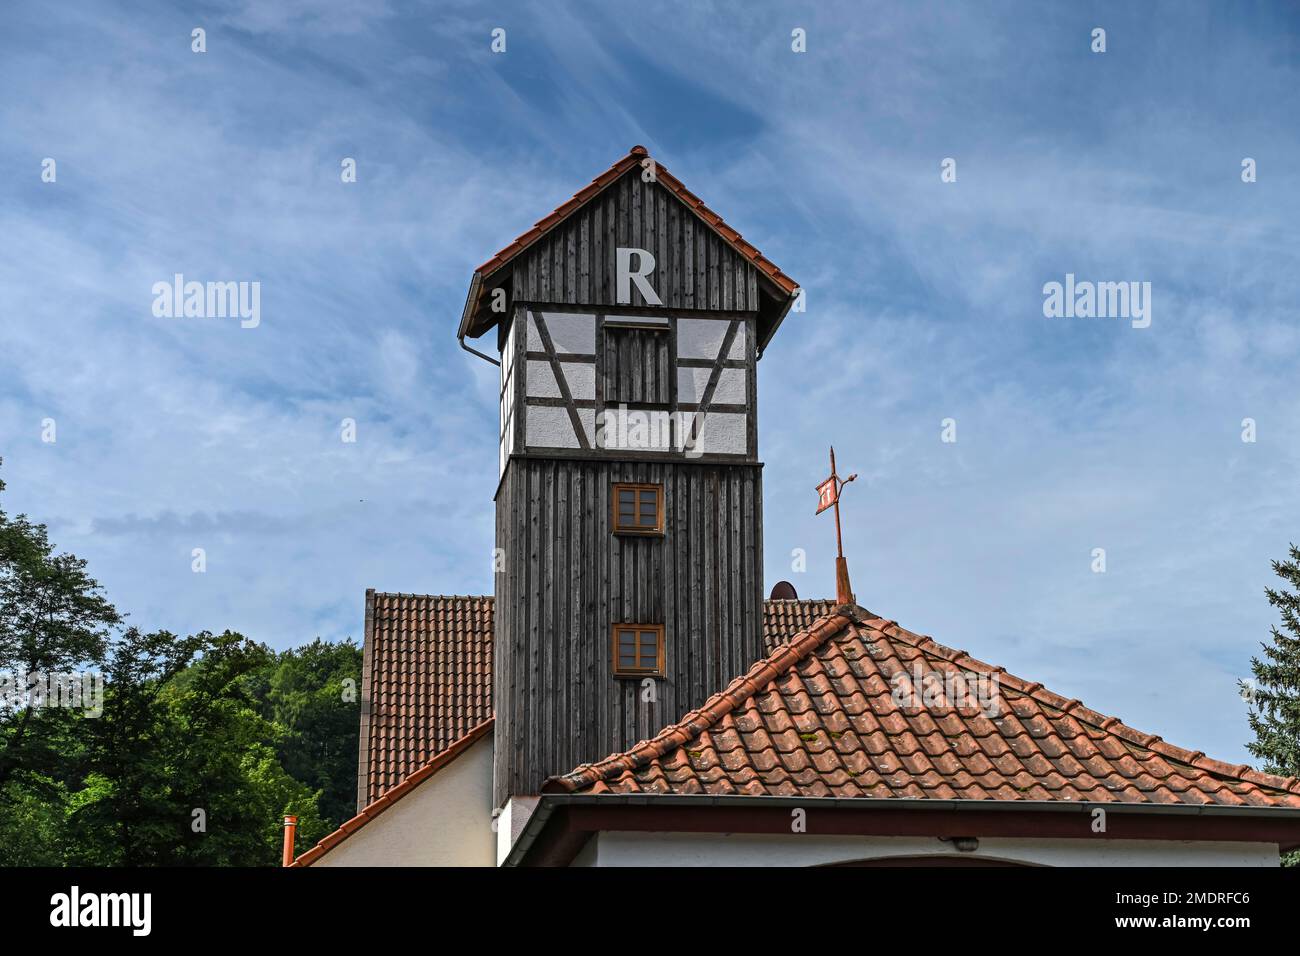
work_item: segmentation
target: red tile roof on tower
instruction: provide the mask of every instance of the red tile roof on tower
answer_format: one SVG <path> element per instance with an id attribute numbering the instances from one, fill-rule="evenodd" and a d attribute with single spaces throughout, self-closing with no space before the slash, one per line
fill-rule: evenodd
<path id="1" fill-rule="evenodd" d="M 1300 808 L 1300 780 L 1260 773 L 1245 765 L 1233 766 L 1172 745 L 1029 682 L 851 606 L 841 606 L 783 644 L 699 708 L 635 748 L 546 781 L 542 793 L 633 793 L 1098 802 Z M 973 679 L 996 680 L 998 712 L 990 717 L 970 700 L 952 702 L 941 694 L 926 704 L 893 691 L 909 687 L 918 673 L 923 687 L 939 688 L 951 674 L 973 688 Z M 960 684 L 949 678 L 948 689 L 960 693 Z"/>
<path id="2" fill-rule="evenodd" d="M 501 269 L 625 174 L 637 167 L 650 155 L 644 146 L 636 145 L 625 155 L 562 204 L 477 267 L 471 287 L 470 300 L 466 304 L 460 329 L 460 335 L 478 336 L 483 329 L 471 329 L 471 317 L 477 313 L 483 299 L 490 291 L 484 280 Z M 687 188 L 656 158 L 655 163 L 656 181 L 671 193 L 733 249 L 751 263 L 786 296 L 793 296 L 799 285 L 778 267 Z"/>
<path id="3" fill-rule="evenodd" d="M 637 166 L 649 155 L 644 146 L 636 145 L 622 158 L 569 199 L 474 270 L 484 276 L 498 270 L 625 173 Z M 786 293 L 793 293 L 799 286 L 773 263 L 692 193 L 656 159 L 655 164 L 657 181 L 683 202 L 733 248 L 752 263 Z"/>

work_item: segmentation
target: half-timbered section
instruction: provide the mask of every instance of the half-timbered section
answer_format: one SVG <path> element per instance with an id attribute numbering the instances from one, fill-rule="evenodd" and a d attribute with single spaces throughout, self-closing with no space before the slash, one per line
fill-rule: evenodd
<path id="1" fill-rule="evenodd" d="M 618 313 L 518 304 L 502 343 L 501 472 L 512 455 L 568 456 L 578 451 L 583 457 L 619 458 L 670 454 L 691 460 L 757 461 L 755 318 L 743 313 Z"/>
<path id="2" fill-rule="evenodd" d="M 542 779 L 653 734 L 669 715 L 690 710 L 762 654 L 761 468 L 757 443 L 756 361 L 797 296 L 796 285 L 638 146 L 570 201 L 475 271 L 461 324 L 461 342 L 495 329 L 500 365 L 500 481 L 497 498 L 495 801 L 538 792 Z"/>

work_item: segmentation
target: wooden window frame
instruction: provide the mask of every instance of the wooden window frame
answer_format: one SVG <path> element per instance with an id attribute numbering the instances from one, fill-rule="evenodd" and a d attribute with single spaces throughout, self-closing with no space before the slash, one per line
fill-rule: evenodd
<path id="1" fill-rule="evenodd" d="M 647 624 L 622 622 L 611 625 L 611 643 L 613 676 L 618 677 L 636 678 L 665 676 L 665 626 L 661 624 Z M 638 663 L 632 667 L 620 666 L 619 643 L 619 631 L 631 630 L 636 632 L 635 659 Z M 652 669 L 641 666 L 642 650 L 641 635 L 645 632 L 653 632 L 655 636 L 657 654 L 655 667 Z"/>
<path id="2" fill-rule="evenodd" d="M 614 482 L 611 488 L 611 530 L 614 535 L 654 536 L 661 537 L 665 535 L 665 519 L 664 486 L 660 483 Z M 620 524 L 620 491 L 633 491 L 636 505 L 636 515 L 640 515 L 641 491 L 652 490 L 656 493 L 656 525 L 652 528 L 640 525 L 627 526 Z"/>

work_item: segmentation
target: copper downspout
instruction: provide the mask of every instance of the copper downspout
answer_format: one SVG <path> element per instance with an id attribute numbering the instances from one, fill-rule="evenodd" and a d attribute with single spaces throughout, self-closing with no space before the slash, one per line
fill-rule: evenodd
<path id="1" fill-rule="evenodd" d="M 285 815 L 284 820 L 284 833 L 282 866 L 287 867 L 293 863 L 295 855 L 295 840 L 297 817 L 292 815 Z"/>

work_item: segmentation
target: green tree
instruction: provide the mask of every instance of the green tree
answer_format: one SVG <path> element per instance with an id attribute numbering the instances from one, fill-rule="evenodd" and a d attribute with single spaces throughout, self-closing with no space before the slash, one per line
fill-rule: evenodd
<path id="1" fill-rule="evenodd" d="M 63 784 L 51 778 L 29 778 L 21 782 L 17 779 L 11 780 L 0 794 L 0 867 L 29 866 L 60 866 L 63 862 L 63 825 L 68 796 Z"/>
<path id="2" fill-rule="evenodd" d="M 1273 571 L 1285 583 L 1280 589 L 1266 588 L 1267 601 L 1280 612 L 1282 629 L 1271 627 L 1271 643 L 1261 643 L 1265 658 L 1252 658 L 1251 664 L 1255 685 L 1251 690 L 1252 706 L 1248 721 L 1256 739 L 1246 745 L 1251 754 L 1265 761 L 1265 771 L 1285 776 L 1300 776 L 1300 549 L 1291 543 L 1288 560 L 1272 562 Z M 1289 865 L 1300 865 L 1300 852 L 1289 854 L 1284 860 Z"/>
<path id="3" fill-rule="evenodd" d="M 350 641 L 331 643 L 317 638 L 312 643 L 282 652 L 271 665 L 249 679 L 249 691 L 259 700 L 261 716 L 286 730 L 276 748 L 280 763 L 294 779 L 321 793 L 320 814 L 333 828 L 355 815 L 361 649 Z"/>
<path id="4" fill-rule="evenodd" d="M 0 854 L 0 865 L 274 865 L 279 862 L 284 813 L 298 815 L 300 846 L 309 845 L 333 828 L 318 809 L 326 799 L 339 820 L 350 816 L 357 733 L 356 696 L 343 693 L 346 680 L 359 680 L 360 653 L 353 644 L 332 645 L 320 640 L 282 655 L 231 632 L 180 637 L 166 631 L 124 630 L 121 617 L 75 555 L 56 554 L 44 526 L 0 512 Z M 105 691 L 102 714 L 68 707 L 33 706 L 26 696 L 28 675 L 83 672 L 102 672 Z"/>
<path id="5" fill-rule="evenodd" d="M 268 649 L 232 632 L 178 638 L 164 631 L 148 635 L 132 629 L 112 648 L 104 715 L 91 731 L 85 788 L 71 797 L 69 862 L 91 865 L 276 865 L 280 856 L 282 814 L 296 813 L 302 840 L 313 842 L 328 832 L 317 808 L 318 793 L 289 776 L 279 764 L 275 748 L 285 732 L 257 712 L 257 701 L 248 695 L 245 680 L 275 658 Z"/>
<path id="6" fill-rule="evenodd" d="M 11 518 L 0 508 L 0 675 L 7 677 L 15 694 L 27 690 L 27 674 L 63 674 L 95 669 L 103 662 L 109 636 L 122 619 L 97 584 L 86 572 L 86 562 L 69 554 L 56 554 L 43 525 L 33 524 L 22 514 Z M 68 729 L 73 719 L 65 708 L 10 706 L 0 702 L 0 801 L 11 795 L 9 784 L 17 776 L 28 776 L 27 784 L 54 786 L 67 762 Z"/>

